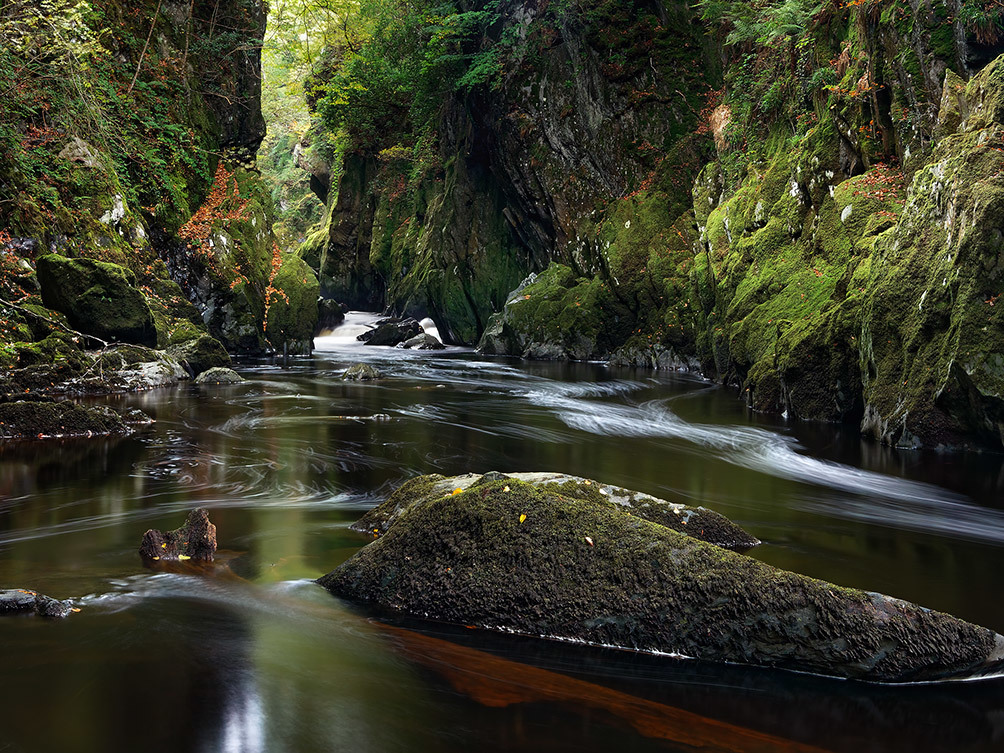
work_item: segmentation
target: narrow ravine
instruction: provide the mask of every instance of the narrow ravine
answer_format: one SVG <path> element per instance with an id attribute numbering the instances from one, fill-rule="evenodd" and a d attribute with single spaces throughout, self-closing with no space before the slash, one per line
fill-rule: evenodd
<path id="1" fill-rule="evenodd" d="M 999 630 L 1004 629 L 994 578 L 1004 559 L 996 501 L 1001 459 L 987 455 L 933 468 L 924 457 L 883 452 L 834 430 L 753 419 L 727 392 L 695 378 L 585 364 L 528 363 L 484 358 L 460 347 L 434 353 L 362 345 L 354 339 L 376 316 L 350 313 L 344 325 L 318 340 L 314 356 L 294 359 L 287 368 L 260 362 L 240 366 L 249 381 L 235 386 L 181 387 L 119 398 L 156 416 L 155 425 L 122 440 L 8 445 L 0 455 L 0 478 L 6 491 L 0 511 L 0 578 L 73 600 L 80 612 L 57 624 L 31 619 L 0 620 L 0 681 L 18 689 L 18 701 L 0 708 L 0 725 L 14 750 L 49 750 L 83 736 L 95 747 L 306 752 L 359 744 L 378 751 L 565 750 L 570 743 L 591 751 L 618 745 L 637 750 L 678 750 L 688 738 L 676 727 L 683 711 L 708 720 L 705 732 L 733 724 L 744 736 L 718 740 L 725 749 L 744 750 L 765 735 L 774 749 L 859 750 L 863 738 L 880 750 L 991 751 L 1002 743 L 993 719 L 1004 706 L 1004 686 L 996 681 L 893 690 L 782 673 L 631 655 L 413 623 L 399 635 L 311 583 L 366 542 L 347 527 L 397 483 L 416 474 L 547 469 L 581 475 L 718 510 L 765 541 L 751 556 L 809 575 L 906 598 Z M 210 577 L 145 570 L 135 550 L 146 527 L 172 528 L 194 506 L 206 506 L 218 527 L 222 570 Z M 345 367 L 363 360 L 386 374 L 376 382 L 348 383 L 338 380 Z M 37 725 L 55 702 L 67 725 Z M 642 724 L 642 707 L 662 721 Z"/>

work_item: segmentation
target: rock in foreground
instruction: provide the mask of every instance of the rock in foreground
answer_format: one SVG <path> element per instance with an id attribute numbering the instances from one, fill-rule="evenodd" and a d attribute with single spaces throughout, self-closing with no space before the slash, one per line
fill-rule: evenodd
<path id="1" fill-rule="evenodd" d="M 162 561 L 186 559 L 210 562 L 214 560 L 217 547 L 216 536 L 216 526 L 210 522 L 207 510 L 202 507 L 191 511 L 184 525 L 176 530 L 164 532 L 154 529 L 147 530 L 143 537 L 139 553 L 147 561 Z"/>
<path id="2" fill-rule="evenodd" d="M 781 668 L 824 675 L 882 682 L 903 682 L 968 677 L 1000 671 L 1004 654 L 1004 636 L 953 617 L 875 593 L 844 588 L 779 569 L 675 531 L 614 504 L 605 505 L 561 493 L 558 489 L 504 477 L 471 483 L 465 491 L 430 494 L 436 480 L 411 481 L 417 501 L 389 520 L 387 532 L 318 582 L 335 595 L 395 611 L 464 625 L 713 660 Z"/>

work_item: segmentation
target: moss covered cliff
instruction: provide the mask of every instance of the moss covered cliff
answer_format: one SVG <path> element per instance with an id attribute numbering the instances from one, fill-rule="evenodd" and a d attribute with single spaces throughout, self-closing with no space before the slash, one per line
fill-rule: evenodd
<path id="1" fill-rule="evenodd" d="M 506 2 L 426 9 L 428 34 L 399 37 L 392 22 L 378 27 L 369 46 L 394 43 L 424 63 L 409 87 L 366 65 L 366 47 L 355 57 L 345 54 L 326 70 L 316 108 L 324 125 L 341 139 L 341 183 L 330 199 L 328 223 L 308 241 L 305 257 L 321 274 L 322 290 L 353 304 L 430 315 L 453 342 L 480 343 L 483 351 L 545 358 L 606 358 L 621 364 L 697 370 L 738 389 L 752 407 L 804 419 L 860 422 L 863 431 L 904 446 L 1002 445 L 1004 335 L 999 322 L 1001 210 L 1001 61 L 1004 15 L 996 3 L 979 0 L 772 0 L 768 2 L 583 0 L 570 3 Z M 382 112 L 352 86 L 378 81 L 385 86 Z M 421 73 L 434 64 L 451 74 L 435 89 L 422 83 Z M 368 103 L 365 122 L 351 113 Z"/>
<path id="2" fill-rule="evenodd" d="M 274 278 L 271 200 L 251 166 L 265 130 L 260 105 L 260 45 L 267 7 L 262 0 L 144 0 L 126 3 L 115 0 L 52 0 L 42 3 L 17 0 L 0 6 L 0 183 L 0 314 L 6 322 L 0 335 L 0 364 L 10 368 L 30 366 L 39 343 L 54 334 L 61 338 L 63 360 L 84 363 L 78 351 L 97 342 L 72 332 L 107 339 L 114 330 L 97 313 L 103 301 L 113 308 L 126 297 L 152 317 L 153 328 L 132 340 L 165 349 L 201 339 L 207 330 L 233 352 L 257 352 L 266 348 L 265 295 Z M 61 296 L 55 277 L 36 274 L 36 261 L 48 253 L 84 265 L 96 262 L 133 293 L 91 286 L 76 296 Z M 78 299 L 92 301 L 85 317 Z"/>

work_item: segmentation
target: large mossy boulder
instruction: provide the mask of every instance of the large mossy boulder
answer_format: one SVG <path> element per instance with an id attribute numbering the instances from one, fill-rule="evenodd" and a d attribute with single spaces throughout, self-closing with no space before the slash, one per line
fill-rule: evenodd
<path id="1" fill-rule="evenodd" d="M 303 259 L 297 256 L 291 256 L 284 260 L 275 275 L 267 302 L 266 336 L 276 350 L 299 354 L 309 354 L 313 347 L 313 339 L 319 316 L 318 301 L 320 286 L 316 275 Z"/>
<path id="2" fill-rule="evenodd" d="M 494 479 L 511 479 L 571 498 L 591 502 L 600 506 L 616 508 L 721 547 L 745 551 L 759 544 L 758 539 L 722 515 L 703 507 L 695 507 L 667 501 L 642 493 L 567 474 L 541 472 L 504 474 L 494 472 L 484 475 L 476 474 L 448 477 L 437 475 L 423 476 L 405 483 L 382 504 L 370 511 L 351 527 L 357 531 L 382 535 L 406 511 L 459 490 L 463 491 Z"/>
<path id="3" fill-rule="evenodd" d="M 72 259 L 56 254 L 48 254 L 37 259 L 37 274 L 44 304 L 65 314 L 73 327 L 84 333 L 112 342 L 123 342 L 157 347 L 157 336 L 153 315 L 142 293 L 137 289 L 135 275 L 129 270 L 116 264 L 85 259 Z"/>
<path id="4" fill-rule="evenodd" d="M 984 628 L 883 595 L 841 587 L 776 568 L 645 519 L 628 506 L 562 493 L 561 484 L 535 484 L 493 474 L 451 491 L 442 490 L 442 476 L 410 482 L 412 502 L 400 498 L 383 534 L 318 582 L 335 595 L 390 611 L 490 629 L 711 660 L 774 667 L 825 675 L 882 682 L 903 682 L 974 676 L 1002 669 L 1004 637 Z"/>

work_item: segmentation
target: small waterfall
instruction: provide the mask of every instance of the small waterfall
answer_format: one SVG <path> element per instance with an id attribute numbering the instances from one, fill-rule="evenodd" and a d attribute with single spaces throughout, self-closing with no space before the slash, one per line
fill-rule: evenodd
<path id="1" fill-rule="evenodd" d="M 325 334 L 320 335 L 314 338 L 315 351 L 330 351 L 337 350 L 350 346 L 362 345 L 356 339 L 358 335 L 375 327 L 377 321 L 384 317 L 380 314 L 372 312 L 351 311 L 346 313 L 344 321 L 339 325 Z"/>

